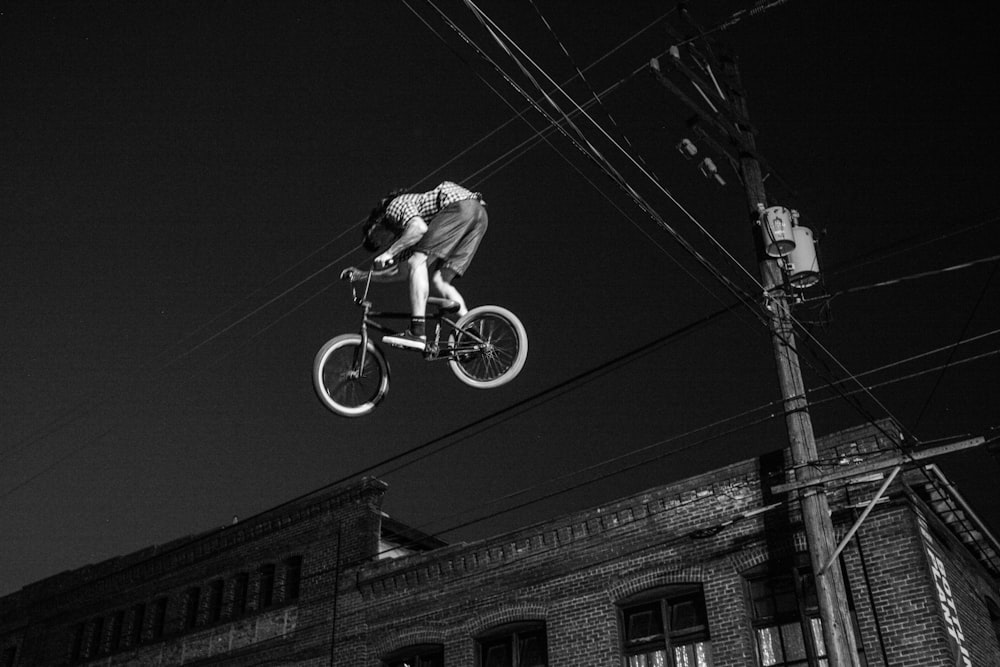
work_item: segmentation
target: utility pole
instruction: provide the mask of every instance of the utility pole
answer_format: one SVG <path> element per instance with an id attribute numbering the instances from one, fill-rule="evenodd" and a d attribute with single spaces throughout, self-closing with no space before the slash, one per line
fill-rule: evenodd
<path id="1" fill-rule="evenodd" d="M 769 325 L 782 395 L 791 456 L 797 479 L 807 481 L 819 475 L 820 471 L 813 464 L 819 459 L 797 351 L 789 295 L 778 262 L 759 251 L 759 268 L 770 314 Z M 829 664 L 834 667 L 855 667 L 857 663 L 857 650 L 842 572 L 837 563 L 827 567 L 837 546 L 828 501 L 823 485 L 805 488 L 800 494 L 800 505 L 818 598 Z M 768 202 L 753 133 L 744 133 L 738 159 L 749 208 L 754 219 L 758 218 L 760 205 L 767 206 Z M 735 111 L 743 118 L 747 118 L 747 105 L 736 62 L 730 59 L 723 63 Z"/>
<path id="2" fill-rule="evenodd" d="M 679 48 L 673 47 L 667 60 L 669 67 L 687 78 L 697 92 L 694 97 L 687 95 L 665 77 L 657 59 L 651 62 L 654 72 L 664 85 L 695 111 L 694 128 L 710 145 L 725 152 L 742 178 L 751 219 L 758 221 L 761 207 L 769 206 L 762 171 L 762 161 L 757 152 L 754 131 L 748 120 L 746 99 L 736 62 L 730 58 L 721 63 L 710 54 L 701 54 L 694 60 L 697 71 L 681 62 Z M 791 456 L 798 481 L 807 482 L 821 474 L 814 464 L 818 456 L 795 340 L 790 295 L 779 263 L 760 249 L 758 261 L 769 317 L 769 324 L 783 402 Z M 828 501 L 823 485 L 806 485 L 799 493 L 801 511 L 818 598 L 828 663 L 832 667 L 857 667 L 857 651 L 841 568 L 835 563 L 828 567 L 837 546 Z M 705 128 L 722 131 L 728 140 L 728 149 L 713 140 Z M 703 108 L 695 99 L 699 94 L 708 106 Z M 723 78 L 726 90 L 720 85 L 717 74 Z"/>

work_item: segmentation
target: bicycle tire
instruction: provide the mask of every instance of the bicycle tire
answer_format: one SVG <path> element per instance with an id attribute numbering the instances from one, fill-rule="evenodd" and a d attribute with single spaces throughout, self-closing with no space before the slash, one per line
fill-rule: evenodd
<path id="1" fill-rule="evenodd" d="M 365 367 L 359 377 L 352 377 L 356 358 L 361 346 L 361 336 L 357 334 L 343 334 L 332 339 L 323 345 L 316 355 L 313 366 L 313 379 L 315 391 L 325 407 L 342 416 L 357 417 L 371 413 L 388 392 L 389 382 L 389 366 L 384 356 L 370 339 L 367 344 Z"/>
<path id="2" fill-rule="evenodd" d="M 474 308 L 456 322 L 456 329 L 449 335 L 449 342 L 455 351 L 476 340 L 475 351 L 465 353 L 457 352 L 455 357 L 449 360 L 449 365 L 458 379 L 469 386 L 479 389 L 492 389 L 503 385 L 514 379 L 522 370 L 527 357 L 528 343 L 526 331 L 522 323 L 510 310 L 497 306 L 487 305 Z"/>

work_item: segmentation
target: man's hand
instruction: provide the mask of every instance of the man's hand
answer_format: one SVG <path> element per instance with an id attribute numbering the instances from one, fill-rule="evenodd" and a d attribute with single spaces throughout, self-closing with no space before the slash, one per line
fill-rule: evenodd
<path id="1" fill-rule="evenodd" d="M 389 266 L 393 263 L 393 254 L 387 251 L 381 254 L 374 259 L 374 265 L 376 269 L 383 269 Z"/>
<path id="2" fill-rule="evenodd" d="M 352 282 L 356 280 L 359 280 L 362 273 L 360 270 L 352 266 L 345 269 L 341 272 L 340 277 L 341 280 L 350 281 Z"/>

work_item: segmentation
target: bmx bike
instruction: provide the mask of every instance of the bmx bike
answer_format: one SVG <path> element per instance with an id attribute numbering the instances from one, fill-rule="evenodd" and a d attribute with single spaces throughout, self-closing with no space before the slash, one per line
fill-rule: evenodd
<path id="1" fill-rule="evenodd" d="M 512 312 L 499 306 L 485 305 L 470 309 L 466 315 L 457 318 L 458 303 L 438 297 L 428 297 L 428 337 L 423 356 L 426 361 L 446 361 L 457 378 L 468 386 L 479 389 L 497 388 L 513 380 L 523 368 L 528 349 L 526 332 L 521 322 Z M 353 299 L 362 312 L 359 333 L 342 334 L 327 341 L 316 354 L 313 365 L 314 388 L 323 405 L 340 416 L 357 417 L 370 414 L 385 397 L 389 389 L 390 369 L 382 349 L 369 335 L 370 328 L 385 334 L 400 333 L 378 320 L 410 320 L 410 313 L 377 311 L 368 297 L 371 281 L 370 270 L 360 293 L 346 270 L 342 277 L 350 281 Z"/>

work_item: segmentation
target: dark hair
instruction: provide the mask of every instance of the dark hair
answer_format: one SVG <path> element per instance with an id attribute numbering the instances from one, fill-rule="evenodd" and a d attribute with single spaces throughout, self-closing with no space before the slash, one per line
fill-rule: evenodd
<path id="1" fill-rule="evenodd" d="M 380 200 L 378 204 L 372 209 L 363 227 L 364 247 L 370 252 L 378 252 L 387 248 L 398 238 L 399 234 L 393 230 L 388 223 L 386 212 L 389 205 L 396 196 L 409 192 L 405 189 L 397 189 L 390 192 Z"/>

